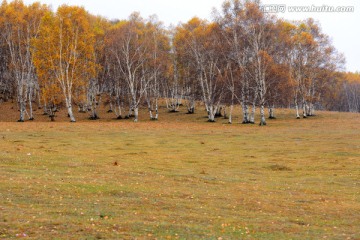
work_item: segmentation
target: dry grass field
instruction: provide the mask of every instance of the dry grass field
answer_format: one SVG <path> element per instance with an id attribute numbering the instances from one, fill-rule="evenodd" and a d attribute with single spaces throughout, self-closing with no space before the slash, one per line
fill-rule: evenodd
<path id="1" fill-rule="evenodd" d="M 51 122 L 38 110 L 34 122 L 16 123 L 17 116 L 9 104 L 2 104 L 0 115 L 0 239 L 24 238 L 29 239 L 360 239 L 360 114 L 319 112 L 317 117 L 297 120 L 290 110 L 278 110 L 277 115 L 278 119 L 269 121 L 266 127 L 239 124 L 236 118 L 233 125 L 228 125 L 223 118 L 214 123 L 207 123 L 204 112 L 200 110 L 194 115 L 187 115 L 182 107 L 179 113 L 169 113 L 161 109 L 159 122 L 151 122 L 143 110 L 138 124 L 127 120 L 114 120 L 114 115 L 101 111 L 99 121 L 86 120 L 89 114 L 77 114 L 78 123 L 68 123 L 64 112 L 59 112 L 57 122 Z"/>

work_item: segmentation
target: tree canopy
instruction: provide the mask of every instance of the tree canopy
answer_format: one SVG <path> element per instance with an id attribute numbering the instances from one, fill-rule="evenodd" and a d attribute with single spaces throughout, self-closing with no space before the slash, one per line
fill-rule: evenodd
<path id="1" fill-rule="evenodd" d="M 176 111 L 181 104 L 186 104 L 189 113 L 194 113 L 197 101 L 204 104 L 210 122 L 215 121 L 215 116 L 229 114 L 229 123 L 232 122 L 232 110 L 236 104 L 241 106 L 243 123 L 254 123 L 256 109 L 260 110 L 260 125 L 266 125 L 265 108 L 269 109 L 270 118 L 275 118 L 274 110 L 277 106 L 295 108 L 296 117 L 300 119 L 300 110 L 303 118 L 314 115 L 315 108 L 319 109 L 360 112 L 360 88 L 359 73 L 343 73 L 345 59 L 333 46 L 329 37 L 323 33 L 319 24 L 313 18 L 300 21 L 287 21 L 261 11 L 260 1 L 225 0 L 222 8 L 215 12 L 212 21 L 195 18 L 168 29 L 155 15 L 145 19 L 138 13 L 132 13 L 128 19 L 111 21 L 103 17 L 90 15 L 83 7 L 62 5 L 53 13 L 48 6 L 37 3 L 26 5 L 20 0 L 9 2 L 3 1 L 0 7 L 0 27 L 1 31 L 0 46 L 0 96 L 3 101 L 13 98 L 17 102 L 20 113 L 20 121 L 24 121 L 26 112 L 32 118 L 32 104 L 36 104 L 54 119 L 57 107 L 66 107 L 70 120 L 75 121 L 74 106 L 78 107 L 79 111 L 89 111 L 92 119 L 98 119 L 97 106 L 102 102 L 109 106 L 109 112 L 114 112 L 117 118 L 132 118 L 138 122 L 139 107 L 147 108 L 152 120 L 158 120 L 159 99 L 164 99 L 169 111 Z M 226 107 L 230 107 L 230 113 L 225 112 Z"/>

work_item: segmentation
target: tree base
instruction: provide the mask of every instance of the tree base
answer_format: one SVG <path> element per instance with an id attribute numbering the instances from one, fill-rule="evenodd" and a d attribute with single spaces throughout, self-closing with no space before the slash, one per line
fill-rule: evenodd
<path id="1" fill-rule="evenodd" d="M 266 122 L 262 122 L 258 125 L 261 126 L 266 126 L 267 125 Z"/>
<path id="2" fill-rule="evenodd" d="M 29 118 L 29 121 L 33 121 L 36 120 L 32 117 L 33 118 Z"/>
<path id="3" fill-rule="evenodd" d="M 120 120 L 124 119 L 121 117 L 123 116 L 119 116 L 115 119 Z"/>
<path id="4" fill-rule="evenodd" d="M 255 122 L 251 121 L 246 121 L 248 122 L 244 121 L 243 120 L 242 124 L 255 124 Z"/>
<path id="5" fill-rule="evenodd" d="M 25 121 L 20 119 L 16 122 L 23 122 Z"/>
<path id="6" fill-rule="evenodd" d="M 300 117 L 296 117 L 296 119 L 300 119 Z"/>
<path id="7" fill-rule="evenodd" d="M 111 109 L 106 112 L 108 113 L 113 113 L 113 109 L 112 111 Z"/>
<path id="8" fill-rule="evenodd" d="M 154 118 L 150 118 L 151 121 L 158 121 L 158 119 L 153 117 Z"/>
<path id="9" fill-rule="evenodd" d="M 170 113 L 176 113 L 180 111 L 177 110 L 169 110 Z"/>
<path id="10" fill-rule="evenodd" d="M 215 123 L 217 121 L 213 120 L 210 119 L 206 122 Z"/>
<path id="11" fill-rule="evenodd" d="M 96 120 L 101 119 L 97 116 L 91 116 L 90 115 L 89 120 Z"/>
<path id="12" fill-rule="evenodd" d="M 278 119 L 275 117 L 271 116 L 267 119 Z"/>

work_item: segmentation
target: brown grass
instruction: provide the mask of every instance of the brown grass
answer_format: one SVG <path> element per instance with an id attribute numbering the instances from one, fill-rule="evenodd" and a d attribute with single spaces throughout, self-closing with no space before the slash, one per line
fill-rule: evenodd
<path id="1" fill-rule="evenodd" d="M 277 120 L 271 120 L 266 127 L 239 124 L 239 118 L 235 119 L 236 123 L 229 126 L 223 118 L 214 123 L 207 123 L 203 110 L 194 115 L 186 115 L 183 107 L 179 113 L 168 113 L 162 108 L 159 122 L 147 121 L 147 115 L 142 111 L 141 122 L 136 124 L 128 120 L 115 120 L 102 109 L 100 121 L 86 120 L 87 114 L 77 114 L 79 123 L 68 123 L 65 112 L 60 112 L 58 122 L 50 122 L 39 113 L 35 121 L 22 123 L 0 122 L 0 238 L 8 239 L 25 236 L 31 239 L 233 239 L 359 239 L 360 213 L 360 118 L 358 114 L 319 112 L 317 117 L 299 120 L 293 119 L 293 113 L 287 110 L 278 110 Z M 6 104 L 1 106 L 7 122 L 11 115 L 17 120 L 17 114 L 5 110 L 11 106 Z"/>

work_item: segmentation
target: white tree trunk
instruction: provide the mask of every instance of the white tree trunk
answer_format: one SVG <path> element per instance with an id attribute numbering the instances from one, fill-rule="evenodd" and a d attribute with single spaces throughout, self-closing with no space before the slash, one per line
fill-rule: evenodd
<path id="1" fill-rule="evenodd" d="M 32 120 L 30 121 L 34 120 L 33 112 L 32 99 L 32 94 L 33 96 L 32 91 L 33 93 L 31 86 L 29 89 L 29 92 L 27 96 L 28 96 L 29 105 L 29 109 L 30 113 L 29 120 Z"/>
<path id="2" fill-rule="evenodd" d="M 154 120 L 154 119 L 151 107 L 147 108 L 149 109 L 150 120 Z"/>
<path id="3" fill-rule="evenodd" d="M 117 118 L 122 118 L 122 109 L 120 104 L 119 103 L 117 107 L 118 109 L 118 113 Z"/>
<path id="4" fill-rule="evenodd" d="M 261 120 L 260 121 L 260 126 L 264 126 L 266 125 L 265 110 L 264 104 L 261 104 L 260 111 Z"/>
<path id="5" fill-rule="evenodd" d="M 189 114 L 194 114 L 195 112 L 195 102 L 193 98 L 191 98 L 188 102 L 188 107 L 187 105 L 188 113 Z"/>
<path id="6" fill-rule="evenodd" d="M 248 81 L 246 81 L 244 85 L 243 83 L 242 90 L 242 98 L 241 102 L 243 114 L 243 124 L 247 124 L 250 123 L 249 115 L 249 111 L 248 102 L 247 102 L 249 98 L 248 87 Z"/>
<path id="7" fill-rule="evenodd" d="M 159 113 L 158 110 L 158 99 L 156 99 L 155 102 L 155 116 L 154 120 L 158 120 Z"/>
<path id="8" fill-rule="evenodd" d="M 25 118 L 26 107 L 25 102 L 22 98 L 21 96 L 19 103 L 20 105 L 20 120 L 19 118 L 18 122 L 24 122 Z"/>
<path id="9" fill-rule="evenodd" d="M 117 118 L 118 119 L 122 119 L 122 111 L 120 99 L 118 96 L 115 102 L 115 108 L 111 102 L 110 103 L 110 110 L 108 111 L 113 112 L 114 112 Z"/>
<path id="10" fill-rule="evenodd" d="M 255 122 L 255 118 L 256 106 L 254 101 L 252 108 L 251 113 L 251 114 L 249 122 L 250 123 L 254 124 Z"/>
<path id="11" fill-rule="evenodd" d="M 247 104 L 243 102 L 242 104 L 243 114 L 243 122 L 241 123 L 246 124 L 250 122 L 249 115 L 249 108 Z"/>
<path id="12" fill-rule="evenodd" d="M 233 104 L 231 104 L 230 109 L 228 123 L 231 124 L 232 124 L 232 118 L 233 108 Z"/>
<path id="13" fill-rule="evenodd" d="M 299 119 L 300 119 L 299 108 L 299 106 L 297 100 L 295 100 L 296 115 L 296 118 Z"/>
<path id="14" fill-rule="evenodd" d="M 34 120 L 33 111 L 32 102 L 30 98 L 29 100 L 29 109 L 30 113 L 29 120 L 32 120 L 30 121 Z"/>
<path id="15" fill-rule="evenodd" d="M 134 122 L 138 122 L 138 107 L 135 107 L 134 110 Z"/>
<path id="16" fill-rule="evenodd" d="M 69 117 L 71 122 L 76 122 L 76 120 L 73 113 L 71 100 L 67 98 L 66 99 L 66 104 Z"/>
<path id="17" fill-rule="evenodd" d="M 310 107 L 310 116 L 315 116 L 315 108 L 314 104 L 311 104 Z"/>
<path id="18" fill-rule="evenodd" d="M 275 118 L 274 106 L 270 107 L 269 108 L 269 119 L 275 119 L 276 117 Z"/>
<path id="19" fill-rule="evenodd" d="M 215 118 L 216 108 L 215 110 L 213 106 L 209 106 L 208 109 L 209 109 L 208 114 L 208 121 L 211 122 L 215 122 Z"/>
<path id="20" fill-rule="evenodd" d="M 303 110 L 303 118 L 307 118 L 306 107 L 306 103 L 304 99 L 303 102 L 303 106 L 302 104 Z"/>
<path id="21" fill-rule="evenodd" d="M 310 106 L 309 105 L 311 104 L 307 104 L 305 105 L 306 107 L 306 114 L 307 116 L 311 116 L 310 111 Z"/>

